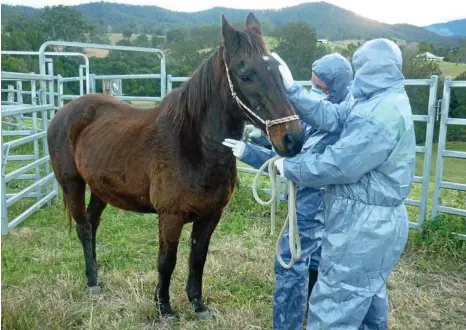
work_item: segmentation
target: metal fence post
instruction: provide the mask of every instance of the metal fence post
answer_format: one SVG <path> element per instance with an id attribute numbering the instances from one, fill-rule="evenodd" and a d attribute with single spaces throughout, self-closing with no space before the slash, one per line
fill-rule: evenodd
<path id="1" fill-rule="evenodd" d="M 436 105 L 438 81 L 438 75 L 431 75 L 431 82 L 429 92 L 427 119 L 425 150 L 424 155 L 423 173 L 422 182 L 422 187 L 420 201 L 420 214 L 418 222 L 420 232 L 423 230 L 423 226 L 427 212 L 428 197 L 430 177 L 432 158 L 432 154 L 434 130 L 435 123 L 436 109 Z"/>
<path id="2" fill-rule="evenodd" d="M 38 105 L 37 104 L 36 93 L 36 83 L 35 79 L 30 81 L 31 85 L 31 104 L 34 106 Z M 33 130 L 34 134 L 38 133 L 39 131 L 38 127 L 37 112 L 33 112 L 32 115 L 33 126 Z M 39 141 L 35 139 L 33 143 L 34 147 L 34 157 L 36 161 L 40 158 L 39 149 Z M 41 179 L 40 178 L 40 168 L 38 165 L 35 169 L 35 178 L 36 182 Z M 38 202 L 40 200 L 42 196 L 41 192 L 41 188 L 42 187 L 38 186 L 36 192 L 36 198 Z M 33 74 L 35 73 L 30 73 Z"/>
<path id="3" fill-rule="evenodd" d="M 447 123 L 446 123 L 448 116 L 450 102 L 451 88 L 450 89 L 451 81 L 451 77 L 447 76 L 444 80 L 443 97 L 440 121 L 438 148 L 436 167 L 434 193 L 433 197 L 432 216 L 433 220 L 435 218 L 438 212 L 441 188 L 440 187 L 440 183 L 442 178 L 443 170 L 443 150 L 445 150 L 446 140 Z"/>
<path id="4" fill-rule="evenodd" d="M 48 90 L 49 100 L 49 104 L 51 105 L 50 116 L 50 120 L 54 117 L 55 111 L 55 94 L 54 79 L 53 79 L 49 81 L 48 85 L 49 91 Z M 47 73 L 49 76 L 54 77 L 54 73 L 53 60 L 51 59 L 47 59 L 48 64 L 48 68 Z"/>
<path id="5" fill-rule="evenodd" d="M 1 175 L 1 234 L 4 235 L 8 235 L 8 219 L 6 199 L 6 188 L 5 171 L 6 161 L 8 150 L 4 148 L 3 141 L 3 134 L 0 135 L 0 136 L 2 151 Z"/>
<path id="6" fill-rule="evenodd" d="M 50 75 L 52 79 L 49 82 L 49 98 L 50 108 L 50 115 L 47 121 L 52 119 L 55 114 L 55 92 L 54 85 L 55 81 L 54 76 L 54 68 L 52 59 L 47 59 L 48 63 L 48 75 Z M 52 180 L 52 191 L 55 192 L 57 197 L 58 191 L 58 183 L 56 179 Z M 49 164 L 47 162 L 47 168 L 46 175 L 50 174 L 51 172 Z M 46 189 L 47 195 L 50 191 L 50 188 L 47 184 Z M 48 201 L 47 205 L 51 205 L 53 201 L 52 199 Z M 46 137 L 44 143 L 47 144 Z M 47 156 L 48 154 L 48 145 L 47 147 Z M 47 125 L 48 128 L 48 122 Z M 81 81 L 82 83 L 82 78 Z"/>
<path id="7" fill-rule="evenodd" d="M 162 53 L 161 66 L 161 96 L 162 100 L 166 95 L 167 79 L 166 72 L 166 68 L 165 57 Z"/>
<path id="8" fill-rule="evenodd" d="M 84 65 L 80 65 L 79 70 L 79 78 L 80 94 L 79 94 L 80 96 L 84 95 L 84 80 L 83 82 L 84 77 L 83 70 L 85 67 Z"/>
<path id="9" fill-rule="evenodd" d="M 168 75 L 167 76 L 167 94 L 171 92 L 172 90 L 172 75 L 170 74 Z"/>
<path id="10" fill-rule="evenodd" d="M 22 89 L 22 81 L 20 80 L 16 82 L 16 97 L 17 101 L 19 104 L 23 104 Z"/>
<path id="11" fill-rule="evenodd" d="M 23 90 L 22 85 L 22 81 L 20 80 L 18 81 L 16 81 L 16 102 L 19 104 L 23 104 L 23 96 L 22 94 Z M 25 115 L 21 114 L 16 117 L 15 117 L 18 121 L 19 128 L 20 130 L 24 129 L 24 116 Z"/>
<path id="12" fill-rule="evenodd" d="M 5 170 L 3 165 L 2 163 L 1 174 L 1 184 L 2 188 L 1 197 L 1 231 L 2 235 L 8 235 L 8 217 L 6 203 L 6 193 L 5 174 Z"/>
<path id="13" fill-rule="evenodd" d="M 63 106 L 64 104 L 62 96 L 63 96 L 63 83 L 62 76 L 58 74 L 57 77 L 57 94 L 58 108 L 64 107 Z"/>
<path id="14" fill-rule="evenodd" d="M 9 104 L 13 104 L 15 101 L 15 95 L 14 91 L 15 89 L 13 85 L 8 85 L 7 88 L 9 90 L 7 96 L 7 100 Z"/>
<path id="15" fill-rule="evenodd" d="M 92 93 L 91 92 L 91 87 L 90 76 L 89 61 L 87 57 L 86 58 L 86 63 L 83 67 L 85 71 L 86 89 L 86 94 Z"/>
<path id="16" fill-rule="evenodd" d="M 12 85 L 8 85 L 7 87 L 8 91 L 7 96 L 7 103 L 10 104 L 15 104 L 15 87 Z M 8 123 L 14 127 L 14 126 L 16 123 L 15 117 L 12 118 L 13 122 L 12 124 L 10 118 L 8 118 Z"/>
<path id="17" fill-rule="evenodd" d="M 92 93 L 96 93 L 96 74 L 92 74 L 90 80 L 90 85 L 91 83 L 90 89 L 91 87 L 90 92 Z"/>

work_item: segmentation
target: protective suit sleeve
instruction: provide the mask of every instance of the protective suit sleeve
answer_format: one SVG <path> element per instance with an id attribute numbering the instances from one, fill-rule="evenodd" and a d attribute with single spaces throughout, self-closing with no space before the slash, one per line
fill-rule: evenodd
<path id="1" fill-rule="evenodd" d="M 262 146 L 270 146 L 271 144 L 267 138 L 268 137 L 261 135 L 263 136 L 257 137 L 259 138 L 254 137 L 250 138 L 253 143 Z"/>
<path id="2" fill-rule="evenodd" d="M 243 155 L 240 160 L 244 163 L 258 169 L 268 160 L 277 155 L 274 151 L 249 143 L 246 143 L 246 147 Z M 267 172 L 267 167 L 264 171 Z"/>
<path id="3" fill-rule="evenodd" d="M 340 138 L 335 144 L 326 147 L 325 151 L 321 154 L 305 152 L 293 157 L 287 158 L 284 163 L 284 167 L 285 177 L 296 183 L 298 186 L 318 188 L 333 184 L 349 184 L 356 183 L 362 176 L 375 168 L 384 162 L 390 154 L 396 144 L 396 141 L 381 124 L 377 124 L 359 116 L 353 116 L 347 121 L 347 126 Z"/>
<path id="4" fill-rule="evenodd" d="M 316 129 L 327 132 L 340 132 L 351 110 L 352 104 L 352 100 L 343 101 L 341 104 L 335 104 L 325 100 L 315 100 L 310 97 L 308 91 L 301 85 L 295 83 L 291 89 L 287 92 L 288 98 L 295 108 L 295 109 L 301 120 L 307 123 Z"/>

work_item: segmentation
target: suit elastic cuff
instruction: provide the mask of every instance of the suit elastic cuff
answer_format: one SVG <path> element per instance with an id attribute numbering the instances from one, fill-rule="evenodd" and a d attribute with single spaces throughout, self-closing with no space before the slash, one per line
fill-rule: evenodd
<path id="1" fill-rule="evenodd" d="M 287 90 L 286 91 L 287 95 L 290 96 L 294 94 L 301 88 L 302 88 L 302 86 L 298 84 L 295 81 L 292 86 Z"/>
<path id="2" fill-rule="evenodd" d="M 299 164 L 288 159 L 284 159 L 283 166 L 284 176 L 296 184 L 300 183 L 299 182 L 299 170 L 300 166 Z"/>
<path id="3" fill-rule="evenodd" d="M 251 148 L 249 146 L 248 142 L 245 142 L 245 147 L 242 157 L 241 156 L 240 161 L 241 161 L 245 162 L 243 160 L 247 159 L 249 152 L 250 154 Z"/>

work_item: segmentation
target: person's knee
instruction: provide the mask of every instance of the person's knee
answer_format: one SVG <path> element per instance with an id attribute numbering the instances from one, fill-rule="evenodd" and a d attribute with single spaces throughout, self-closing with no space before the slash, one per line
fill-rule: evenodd
<path id="1" fill-rule="evenodd" d="M 382 288 L 379 293 L 372 298 L 371 304 L 369 309 L 363 321 L 364 329 L 371 329 L 383 330 L 387 329 L 388 319 L 388 300 L 386 294 L 386 289 Z"/>

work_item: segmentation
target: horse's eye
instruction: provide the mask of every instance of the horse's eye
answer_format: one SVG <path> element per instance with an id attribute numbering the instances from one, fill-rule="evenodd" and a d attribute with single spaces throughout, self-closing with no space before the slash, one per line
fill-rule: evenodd
<path id="1" fill-rule="evenodd" d="M 250 82 L 250 80 L 248 76 L 243 74 L 239 75 L 239 76 L 241 80 L 241 81 L 246 82 Z"/>

